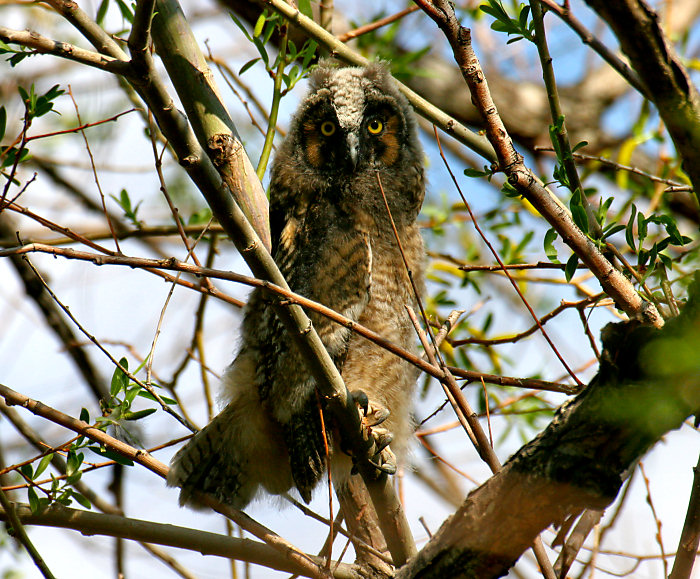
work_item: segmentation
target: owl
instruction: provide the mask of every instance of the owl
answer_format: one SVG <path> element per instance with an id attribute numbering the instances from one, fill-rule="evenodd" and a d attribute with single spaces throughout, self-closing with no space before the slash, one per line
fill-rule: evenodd
<path id="1" fill-rule="evenodd" d="M 415 118 L 384 64 L 377 63 L 361 68 L 342 68 L 326 60 L 311 75 L 310 90 L 292 120 L 288 134 L 278 149 L 270 172 L 270 215 L 273 257 L 293 291 L 322 304 L 367 327 L 408 351 L 416 351 L 415 333 L 404 306 L 417 304 L 409 277 L 410 271 L 419 294 L 423 292 L 424 249 L 416 219 L 425 195 L 423 155 L 417 136 Z M 223 378 L 224 409 L 174 456 L 167 484 L 180 487 L 180 504 L 195 506 L 201 492 L 241 510 L 262 491 L 276 495 L 295 489 L 307 504 L 326 469 L 326 441 L 329 445 L 335 482 L 349 477 L 351 462 L 341 448 L 340 437 L 328 412 L 323 414 L 323 402 L 303 358 L 270 305 L 271 297 L 255 288 L 244 310 L 240 351 Z M 390 447 L 401 461 L 405 456 L 413 430 L 410 415 L 415 374 L 408 363 L 349 330 L 310 310 L 309 317 L 350 392 L 364 393 L 378 420 L 389 414 L 382 426 L 394 436 Z M 403 260 L 386 204 L 390 211 L 407 264 Z"/>

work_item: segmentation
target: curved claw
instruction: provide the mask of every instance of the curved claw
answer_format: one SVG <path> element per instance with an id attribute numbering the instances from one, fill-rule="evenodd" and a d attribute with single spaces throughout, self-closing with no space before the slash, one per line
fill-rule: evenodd
<path id="1" fill-rule="evenodd" d="M 384 473 L 389 475 L 393 475 L 397 473 L 397 468 L 396 464 L 388 463 L 380 465 L 372 460 L 368 462 L 378 470 Z"/>
<path id="2" fill-rule="evenodd" d="M 389 431 L 376 429 L 373 432 L 374 441 L 377 446 L 377 450 L 376 455 L 380 454 L 393 440 L 393 436 Z"/>
<path id="3" fill-rule="evenodd" d="M 363 411 L 363 415 L 366 416 L 369 410 L 369 399 L 367 395 L 364 391 L 360 390 L 354 390 L 349 393 L 353 400 Z"/>

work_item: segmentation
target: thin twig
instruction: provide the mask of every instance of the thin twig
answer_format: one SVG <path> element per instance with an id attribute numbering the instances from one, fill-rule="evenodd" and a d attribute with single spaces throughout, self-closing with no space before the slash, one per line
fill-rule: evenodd
<path id="1" fill-rule="evenodd" d="M 376 30 L 394 22 L 406 16 L 407 15 L 420 9 L 417 5 L 412 5 L 396 13 L 377 20 L 340 35 L 336 37 L 339 42 L 345 43 L 360 36 Z"/>

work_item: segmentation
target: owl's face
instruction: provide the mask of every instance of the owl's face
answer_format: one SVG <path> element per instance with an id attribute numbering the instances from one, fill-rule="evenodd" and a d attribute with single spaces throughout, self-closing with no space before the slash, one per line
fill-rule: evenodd
<path id="1" fill-rule="evenodd" d="M 321 66 L 312 77 L 312 89 L 297 113 L 294 130 L 297 140 L 296 151 L 302 152 L 304 162 L 310 171 L 330 177 L 344 179 L 374 169 L 386 171 L 415 154 L 413 143 L 417 143 L 410 110 L 383 66 L 376 65 L 364 68 L 333 68 L 329 66 Z"/>

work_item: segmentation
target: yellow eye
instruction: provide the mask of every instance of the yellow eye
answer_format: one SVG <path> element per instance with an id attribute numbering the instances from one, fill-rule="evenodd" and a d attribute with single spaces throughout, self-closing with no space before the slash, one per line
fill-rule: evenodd
<path id="1" fill-rule="evenodd" d="M 369 132 L 376 135 L 380 133 L 383 129 L 383 124 L 380 120 L 376 119 L 372 119 L 368 124 L 367 127 Z"/>
<path id="2" fill-rule="evenodd" d="M 329 121 L 326 121 L 321 124 L 320 129 L 322 134 L 327 137 L 331 136 L 335 133 L 336 129 L 336 128 L 335 124 Z"/>

